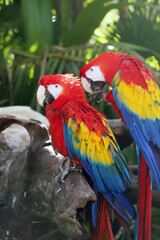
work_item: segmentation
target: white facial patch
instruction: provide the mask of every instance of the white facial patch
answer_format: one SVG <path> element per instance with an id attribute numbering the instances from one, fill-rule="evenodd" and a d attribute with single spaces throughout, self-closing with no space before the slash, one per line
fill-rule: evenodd
<path id="1" fill-rule="evenodd" d="M 45 90 L 44 86 L 40 85 L 37 91 L 37 100 L 39 104 L 43 107 L 43 105 L 45 97 Z"/>
<path id="2" fill-rule="evenodd" d="M 54 98 L 55 99 L 56 99 L 60 96 L 63 91 L 63 87 L 57 84 L 52 84 L 48 86 L 48 90 L 50 93 L 50 95 L 51 93 Z"/>
<path id="3" fill-rule="evenodd" d="M 100 66 L 93 66 L 88 70 L 86 72 L 86 77 L 92 80 L 93 81 L 104 81 L 105 83 L 105 79 L 104 76 L 99 67 Z"/>
<path id="4" fill-rule="evenodd" d="M 87 78 L 81 77 L 81 79 L 82 85 L 86 92 L 91 93 L 92 93 L 91 85 L 90 84 L 86 79 Z"/>

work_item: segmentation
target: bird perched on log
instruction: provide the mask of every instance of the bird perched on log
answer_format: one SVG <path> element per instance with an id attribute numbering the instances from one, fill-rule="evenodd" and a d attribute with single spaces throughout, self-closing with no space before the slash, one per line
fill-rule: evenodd
<path id="1" fill-rule="evenodd" d="M 139 164 L 138 162 L 139 170 L 139 180 L 138 203 L 137 223 L 136 230 L 135 239 L 142 240 L 151 240 L 151 209 L 152 187 L 152 175 L 160 193 L 160 90 L 152 75 L 139 60 L 129 55 L 123 53 L 113 52 L 108 52 L 100 55 L 96 58 L 92 60 L 80 70 L 79 75 L 86 91 L 92 94 L 102 94 L 105 101 L 111 102 L 116 112 L 127 125 L 134 140 L 139 148 L 138 154 Z M 106 94 L 102 88 L 106 83 L 113 88 Z"/>
<path id="2" fill-rule="evenodd" d="M 47 75 L 42 78 L 39 83 L 39 88 L 37 92 L 37 99 L 41 106 L 46 102 L 46 115 L 50 123 L 50 131 L 53 144 L 64 157 L 69 157 L 77 164 L 82 166 L 94 182 L 94 189 L 97 194 L 97 200 L 92 207 L 92 219 L 93 227 L 97 227 L 93 235 L 92 239 L 98 239 L 102 240 L 105 229 L 109 240 L 110 239 L 114 239 L 109 216 L 109 204 L 114 208 L 121 223 L 127 228 L 130 221 L 126 211 L 135 219 L 135 209 L 124 194 L 130 182 L 130 178 L 126 162 L 122 153 L 110 128 L 104 115 L 99 112 L 87 103 L 83 89 L 79 80 L 70 74 L 59 74 L 55 75 Z"/>

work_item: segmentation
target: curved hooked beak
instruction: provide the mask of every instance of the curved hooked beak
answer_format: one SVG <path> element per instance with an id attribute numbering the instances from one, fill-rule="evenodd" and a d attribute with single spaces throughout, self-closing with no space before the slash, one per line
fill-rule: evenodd
<path id="1" fill-rule="evenodd" d="M 39 104 L 43 107 L 46 105 L 44 104 L 52 104 L 55 99 L 50 92 L 46 89 L 45 88 L 44 86 L 40 85 L 37 91 L 37 100 Z"/>
<path id="2" fill-rule="evenodd" d="M 81 79 L 82 85 L 87 92 L 90 93 L 100 90 L 104 87 L 105 83 L 104 81 L 100 81 L 96 80 L 98 81 L 93 81 L 92 79 L 81 77 Z"/>

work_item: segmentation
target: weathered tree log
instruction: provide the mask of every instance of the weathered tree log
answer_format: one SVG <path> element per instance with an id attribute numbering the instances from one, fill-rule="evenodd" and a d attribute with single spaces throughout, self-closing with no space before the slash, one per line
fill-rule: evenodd
<path id="1" fill-rule="evenodd" d="M 28 131 L 30 138 L 30 144 L 28 148 L 19 152 L 15 152 L 4 149 L 1 146 L 0 153 L 0 232 L 0 236 L 3 240 L 6 236 L 6 232 L 9 231 L 10 236 L 20 237 L 20 233 L 24 226 L 36 219 L 49 219 L 58 225 L 59 229 L 66 235 L 75 238 L 80 238 L 85 235 L 85 229 L 83 225 L 83 219 L 80 220 L 81 216 L 79 216 L 80 209 L 84 209 L 97 199 L 96 198 L 95 194 L 84 176 L 79 172 L 70 172 L 64 184 L 58 185 L 55 181 L 55 177 L 59 172 L 60 155 L 55 157 L 47 129 L 40 123 L 32 120 L 30 121 L 18 119 L 10 116 L 0 116 L 0 132 L 1 132 L 12 124 L 18 124 L 22 126 Z M 117 138 L 121 147 L 127 146 L 133 141 L 126 127 L 118 121 L 108 121 Z M 130 167 L 131 171 L 131 185 L 127 191 L 128 196 L 133 203 L 136 203 L 137 199 L 137 167 Z M 156 189 L 153 192 L 153 205 L 160 208 L 160 198 Z M 127 143 L 125 139 L 129 139 Z"/>
<path id="2" fill-rule="evenodd" d="M 39 123 L 34 121 L 28 121 L 17 119 L 13 117 L 0 117 L 0 132 L 14 123 L 19 124 L 27 129 L 31 139 L 30 147 L 22 152 L 17 153 L 1 151 L 0 174 L 0 209 L 1 213 L 0 218 L 0 235 L 2 238 L 6 236 L 6 231 L 9 230 L 10 234 L 16 236 L 26 224 L 32 220 L 39 218 L 44 219 L 50 219 L 57 223 L 59 229 L 67 235 L 74 237 L 80 237 L 83 233 L 83 228 L 77 219 L 77 209 L 85 207 L 88 201 L 95 201 L 96 197 L 93 191 L 81 173 L 70 173 L 65 182 L 65 184 L 59 185 L 55 182 L 55 177 L 58 173 L 59 165 L 59 158 L 53 155 L 53 151 L 47 129 Z M 52 148 L 50 151 L 48 147 Z"/>
<path id="3" fill-rule="evenodd" d="M 107 120 L 108 123 L 114 134 L 119 145 L 121 149 L 123 149 L 128 146 L 133 142 L 133 139 L 131 135 L 127 126 L 123 123 L 122 123 L 121 119 L 115 119 L 113 120 Z"/>

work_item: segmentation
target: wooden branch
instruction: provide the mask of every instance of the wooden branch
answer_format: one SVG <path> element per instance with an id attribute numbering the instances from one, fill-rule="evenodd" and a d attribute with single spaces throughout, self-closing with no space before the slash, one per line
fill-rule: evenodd
<path id="1" fill-rule="evenodd" d="M 77 216 L 77 209 L 81 208 L 85 208 L 88 202 L 94 202 L 96 198 L 95 194 L 85 178 L 80 172 L 70 172 L 64 184 L 58 185 L 55 181 L 55 176 L 57 176 L 59 172 L 59 158 L 54 155 L 47 129 L 43 125 L 36 121 L 29 121 L 17 119 L 14 117 L 4 116 L 0 116 L 0 132 L 7 128 L 12 124 L 18 124 L 26 128 L 30 137 L 30 147 L 21 152 L 9 152 L 1 149 L 0 154 L 0 222 L 0 235 L 2 239 L 4 239 L 8 230 L 15 237 L 19 238 L 20 230 L 34 219 L 49 219 L 57 224 L 60 230 L 66 235 L 73 237 L 81 237 L 84 231 L 83 227 L 79 222 Z M 4 217 L 9 215 L 9 218 Z"/>
<path id="2" fill-rule="evenodd" d="M 55 181 L 55 176 L 58 176 L 59 170 L 60 156 L 56 156 L 54 155 L 47 129 L 40 123 L 36 121 L 30 121 L 18 119 L 10 116 L 0 116 L 0 133 L 12 124 L 18 124 L 22 126 L 28 131 L 30 138 L 30 146 L 25 150 L 18 152 L 9 151 L 5 149 L 0 145 L 0 207 L 1 214 L 0 217 L 0 235 L 2 239 L 6 237 L 6 231 L 9 230 L 14 237 L 19 238 L 21 229 L 30 222 L 36 219 L 50 219 L 52 222 L 57 224 L 59 228 L 64 234 L 73 238 L 79 238 L 83 236 L 83 240 L 86 231 L 83 225 L 84 220 L 79 214 L 80 211 L 85 211 L 96 199 L 95 194 L 84 176 L 79 172 L 70 172 L 64 184 L 58 185 Z M 125 126 L 116 120 L 117 121 L 110 121 L 109 123 L 117 138 L 119 137 L 119 141 L 126 142 L 121 146 L 127 146 L 126 138 L 130 138 L 129 133 Z M 131 179 L 132 179 L 131 184 L 127 192 L 129 198 L 133 203 L 137 203 L 137 166 L 130 167 Z M 160 207 L 160 198 L 156 188 L 153 189 L 153 206 Z M 5 217 L 9 215 L 9 219 Z"/>
<path id="3" fill-rule="evenodd" d="M 121 149 L 123 149 L 128 146 L 133 142 L 133 139 L 131 135 L 127 126 L 123 123 L 122 123 L 121 119 L 115 119 L 113 120 L 107 120 L 108 123 L 115 136 L 118 143 Z"/>
<path id="4" fill-rule="evenodd" d="M 48 52 L 47 57 L 51 57 L 58 58 L 63 60 L 67 60 L 81 62 L 85 62 L 86 58 L 84 57 L 72 56 L 68 55 L 64 55 L 64 51 L 67 52 L 68 48 L 63 51 L 60 48 L 56 47 L 58 48 L 53 47 L 57 50 L 58 50 L 59 53 L 49 53 Z M 37 56 L 30 54 L 17 50 L 12 50 L 11 52 L 17 55 L 24 56 L 22 57 L 29 58 L 35 61 L 40 60 L 42 59 L 42 61 L 44 60 L 40 57 L 42 56 Z"/>

